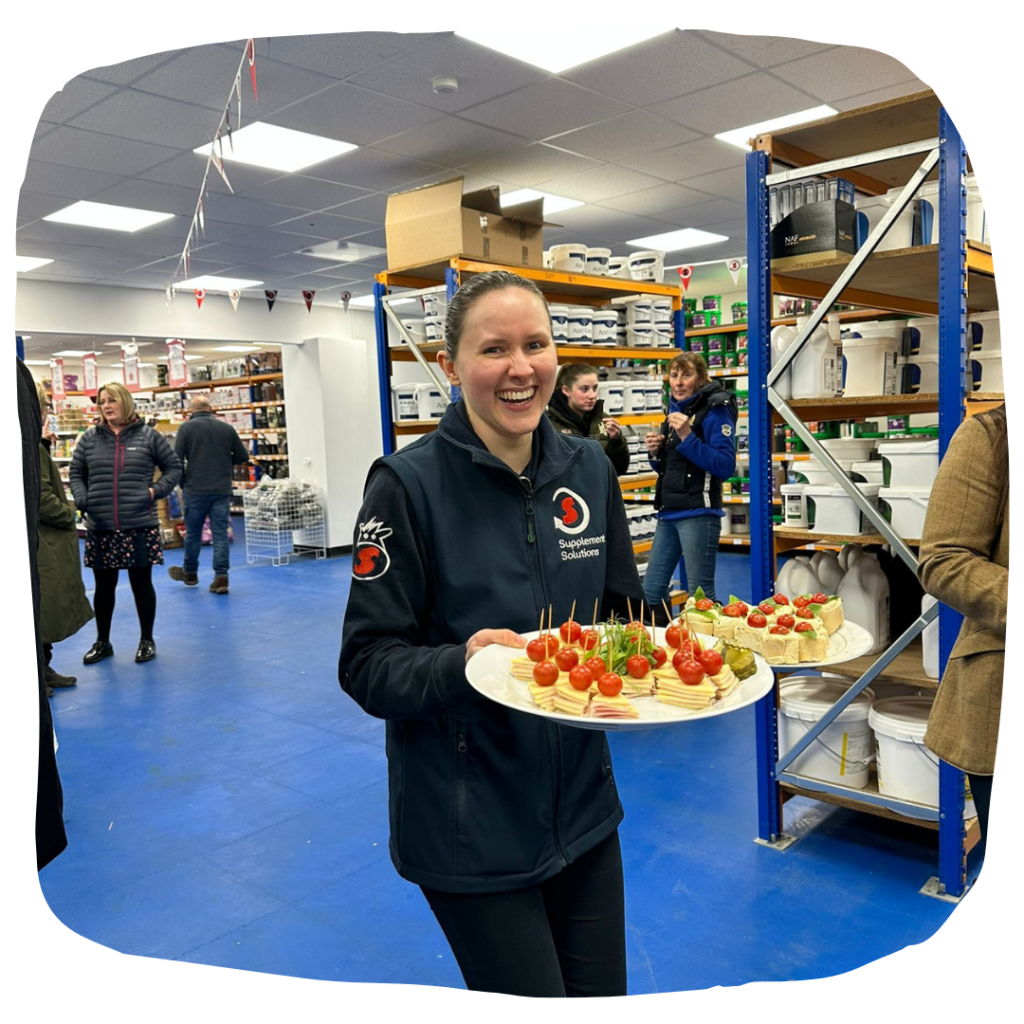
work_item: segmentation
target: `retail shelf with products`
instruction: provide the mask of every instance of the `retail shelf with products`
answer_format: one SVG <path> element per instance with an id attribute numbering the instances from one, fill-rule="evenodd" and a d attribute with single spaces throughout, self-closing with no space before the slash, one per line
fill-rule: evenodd
<path id="1" fill-rule="evenodd" d="M 749 368 L 755 386 L 750 389 L 750 450 L 764 454 L 750 461 L 752 592 L 768 593 L 774 583 L 777 551 L 816 540 L 884 544 L 916 572 L 915 541 L 901 539 L 810 433 L 802 420 L 850 418 L 894 412 L 939 411 L 941 453 L 965 414 L 966 312 L 998 308 L 990 249 L 966 238 L 966 155 L 959 134 L 933 93 L 923 93 L 849 112 L 755 140 L 754 151 L 747 155 Z M 786 402 L 771 386 L 837 300 L 896 312 L 939 316 L 939 394 Z M 785 794 L 795 792 L 872 813 L 922 824 L 921 810 L 869 788 L 860 791 L 796 775 L 789 767 L 856 695 L 878 678 L 923 687 L 919 636 L 938 610 L 933 606 L 879 654 L 829 669 L 855 680 L 848 691 L 783 758 L 779 754 L 776 715 L 778 690 L 769 693 L 756 707 L 760 841 L 771 844 L 784 842 L 782 811 Z M 897 187 L 902 190 L 855 256 L 769 261 L 768 188 L 803 177 L 838 174 L 873 196 Z M 780 414 L 810 451 L 782 458 L 807 458 L 813 452 L 879 533 L 855 538 L 773 527 L 770 512 L 772 414 Z M 964 825 L 964 775 L 946 763 L 939 764 L 939 806 L 926 814 L 939 832 L 939 871 L 929 887 L 946 898 L 958 899 L 967 890 L 966 851 L 975 840 L 977 828 Z M 938 167 L 939 244 L 878 252 L 875 248 L 924 180 Z M 773 292 L 823 300 L 778 364 L 772 366 L 769 336 Z M 945 663 L 959 624 L 958 617 L 943 605 L 940 610 L 940 665 Z M 993 403 L 1002 396 L 983 396 Z"/>
<path id="2" fill-rule="evenodd" d="M 195 390 L 213 390 L 219 387 L 233 386 L 235 387 L 249 385 L 266 381 L 283 379 L 283 373 L 279 372 L 259 374 L 234 378 L 227 378 L 204 381 L 194 381 L 181 385 L 165 385 L 150 389 L 153 394 L 171 393 L 180 391 Z"/>

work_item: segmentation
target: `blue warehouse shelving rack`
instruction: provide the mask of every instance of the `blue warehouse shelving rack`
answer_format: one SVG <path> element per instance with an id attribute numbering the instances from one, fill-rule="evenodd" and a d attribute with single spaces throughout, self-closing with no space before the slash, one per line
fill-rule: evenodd
<path id="1" fill-rule="evenodd" d="M 810 433 L 803 420 L 854 418 L 878 414 L 939 412 L 940 457 L 963 417 L 1000 403 L 1002 395 L 966 395 L 966 313 L 998 308 L 990 248 L 966 237 L 966 154 L 958 132 L 932 92 L 855 110 L 755 140 L 747 159 L 749 365 L 752 596 L 772 593 L 778 551 L 824 541 L 840 543 L 852 539 L 772 527 L 772 416 L 788 424 L 876 527 L 878 534 L 856 538 L 856 543 L 883 543 L 916 572 L 916 541 L 901 539 Z M 919 617 L 885 652 L 829 668 L 854 680 L 847 692 L 794 748 L 779 758 L 777 727 L 777 687 L 756 707 L 759 820 L 758 841 L 783 848 L 791 841 L 783 831 L 783 802 L 797 794 L 938 830 L 938 870 L 921 891 L 941 898 L 957 900 L 967 890 L 966 854 L 978 839 L 977 819 L 964 822 L 964 775 L 946 763 L 940 763 L 940 796 L 937 810 L 880 794 L 874 779 L 862 791 L 796 775 L 791 764 L 860 692 L 876 680 L 936 689 L 921 669 L 920 632 L 939 612 L 940 665 L 943 669 L 959 628 L 959 615 L 942 604 Z M 871 309 L 940 317 L 939 393 L 784 402 L 772 385 L 837 300 Z M 854 256 L 807 261 L 773 274 L 769 253 L 769 187 L 786 181 L 821 175 L 839 175 L 853 182 L 859 191 L 876 195 L 901 186 L 900 196 Z M 913 197 L 920 184 L 937 170 L 939 185 L 939 244 L 875 252 L 876 245 Z M 769 340 L 774 293 L 820 300 L 819 306 L 779 364 L 772 367 Z"/>

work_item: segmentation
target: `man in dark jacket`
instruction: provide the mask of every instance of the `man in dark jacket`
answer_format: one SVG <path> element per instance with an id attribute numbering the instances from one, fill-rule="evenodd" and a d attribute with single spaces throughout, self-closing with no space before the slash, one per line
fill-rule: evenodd
<path id="1" fill-rule="evenodd" d="M 228 576 L 230 561 L 228 535 L 233 466 L 248 463 L 249 455 L 233 426 L 216 416 L 209 398 L 199 394 L 192 400 L 190 419 L 177 431 L 174 450 L 185 466 L 183 481 L 186 529 L 183 566 L 169 567 L 169 576 L 190 586 L 198 584 L 198 567 L 204 521 L 209 517 L 213 543 L 213 561 L 214 579 L 210 587 L 211 593 L 228 594 Z"/>

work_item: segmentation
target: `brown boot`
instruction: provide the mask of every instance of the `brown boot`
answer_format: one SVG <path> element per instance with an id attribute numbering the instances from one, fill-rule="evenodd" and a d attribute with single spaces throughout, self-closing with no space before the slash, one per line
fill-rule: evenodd
<path id="1" fill-rule="evenodd" d="M 210 592 L 220 594 L 226 594 L 229 592 L 228 575 L 216 575 L 210 586 Z"/>

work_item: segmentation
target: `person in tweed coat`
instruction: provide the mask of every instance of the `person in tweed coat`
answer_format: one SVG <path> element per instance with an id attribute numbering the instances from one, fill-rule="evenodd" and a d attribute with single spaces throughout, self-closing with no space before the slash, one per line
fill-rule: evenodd
<path id="1" fill-rule="evenodd" d="M 989 412 L 966 419 L 955 432 L 934 481 L 921 540 L 919 574 L 924 590 L 965 617 L 937 692 L 924 742 L 935 754 L 968 774 L 984 842 L 987 830 L 1001 703 L 1007 611 L 1009 548 L 1009 462 L 1005 404 Z"/>

